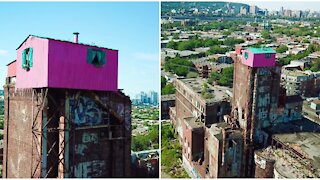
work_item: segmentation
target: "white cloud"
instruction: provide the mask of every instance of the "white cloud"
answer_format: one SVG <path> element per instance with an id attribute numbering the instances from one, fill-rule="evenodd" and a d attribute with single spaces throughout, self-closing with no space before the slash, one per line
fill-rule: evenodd
<path id="1" fill-rule="evenodd" d="M 140 60 L 155 61 L 159 61 L 159 54 L 155 53 L 134 53 L 133 56 L 135 59 Z"/>
<path id="2" fill-rule="evenodd" d="M 4 56 L 4 55 L 8 54 L 8 51 L 6 50 L 0 49 L 0 56 Z"/>

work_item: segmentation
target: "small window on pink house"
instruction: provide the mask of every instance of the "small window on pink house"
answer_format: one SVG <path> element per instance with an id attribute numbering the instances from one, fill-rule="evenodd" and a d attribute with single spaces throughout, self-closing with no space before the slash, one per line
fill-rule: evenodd
<path id="1" fill-rule="evenodd" d="M 22 68 L 28 71 L 33 65 L 33 48 L 27 48 L 23 50 L 22 53 Z"/>
<path id="2" fill-rule="evenodd" d="M 93 65 L 97 67 L 99 67 L 103 66 L 106 62 L 106 52 L 101 50 L 89 48 L 87 52 L 87 61 L 88 63 Z"/>
<path id="3" fill-rule="evenodd" d="M 249 54 L 247 53 L 249 52 L 245 52 L 244 54 L 244 58 L 247 59 L 248 59 Z"/>
<path id="4" fill-rule="evenodd" d="M 270 57 L 271 59 L 271 53 L 266 53 L 265 56 L 265 58 L 269 59 Z"/>

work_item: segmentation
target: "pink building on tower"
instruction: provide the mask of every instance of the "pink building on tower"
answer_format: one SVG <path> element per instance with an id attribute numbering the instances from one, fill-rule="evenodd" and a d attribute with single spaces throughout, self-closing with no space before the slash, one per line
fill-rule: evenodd
<path id="1" fill-rule="evenodd" d="M 113 91 L 117 91 L 118 67 L 118 50 L 111 49 L 89 45 L 78 43 L 76 37 L 74 42 L 65 41 L 31 35 L 29 35 L 17 49 L 16 74 L 16 88 L 42 88 L 46 87 L 51 88 L 61 88 L 85 90 Z"/>
<path id="2" fill-rule="evenodd" d="M 242 49 L 241 60 L 242 64 L 244 64 L 251 67 L 270 67 L 275 66 L 275 57 L 276 53 L 273 49 L 264 47 L 262 48 L 250 48 L 243 50 Z"/>

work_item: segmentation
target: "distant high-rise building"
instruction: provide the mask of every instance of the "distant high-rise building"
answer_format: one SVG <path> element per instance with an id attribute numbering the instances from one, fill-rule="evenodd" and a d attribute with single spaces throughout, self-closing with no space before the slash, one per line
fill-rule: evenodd
<path id="1" fill-rule="evenodd" d="M 251 5 L 250 8 L 250 14 L 255 15 L 256 15 L 256 14 L 258 11 L 258 7 L 254 5 Z"/>
<path id="2" fill-rule="evenodd" d="M 280 9 L 279 15 L 282 16 L 283 16 L 284 12 L 284 8 L 282 6 Z"/>
<path id="3" fill-rule="evenodd" d="M 246 15 L 248 12 L 247 8 L 243 6 L 241 6 L 240 11 L 240 15 Z"/>
<path id="4" fill-rule="evenodd" d="M 141 104 L 147 104 L 158 105 L 159 102 L 158 97 L 158 93 L 154 91 L 151 91 L 148 93 L 141 91 L 143 92 L 140 92 L 137 96 L 136 94 L 135 101 L 136 103 Z"/>
<path id="5" fill-rule="evenodd" d="M 287 17 L 291 17 L 292 13 L 292 10 L 287 9 L 285 10 L 284 11 L 284 16 Z"/>
<path id="6" fill-rule="evenodd" d="M 301 10 L 298 10 L 294 11 L 294 13 L 296 18 L 301 18 L 302 14 L 302 11 Z"/>
<path id="7" fill-rule="evenodd" d="M 150 104 L 157 105 L 158 103 L 158 93 L 154 91 L 150 91 Z"/>

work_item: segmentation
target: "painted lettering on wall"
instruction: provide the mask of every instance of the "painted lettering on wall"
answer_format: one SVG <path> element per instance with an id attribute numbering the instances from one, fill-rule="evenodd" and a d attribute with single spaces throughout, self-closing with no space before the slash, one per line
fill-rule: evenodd
<path id="1" fill-rule="evenodd" d="M 85 154 L 85 150 L 88 149 L 88 146 L 84 144 L 76 144 L 75 147 L 75 153 L 79 155 L 84 156 Z"/>
<path id="2" fill-rule="evenodd" d="M 103 119 L 103 115 L 104 113 L 93 100 L 85 96 L 82 96 L 76 95 L 71 98 L 70 99 L 70 111 L 71 119 L 75 124 L 77 127 L 86 126 L 90 126 L 99 125 L 102 123 Z"/>
<path id="3" fill-rule="evenodd" d="M 98 143 L 98 135 L 95 133 L 83 133 L 82 138 L 82 142 L 84 143 L 88 143 L 92 142 L 96 144 Z"/>
<path id="4" fill-rule="evenodd" d="M 84 178 L 97 177 L 101 177 L 106 170 L 106 166 L 105 161 L 99 160 L 93 160 L 95 161 L 91 161 L 79 163 L 75 166 L 73 166 L 74 176 L 77 178 Z"/>

